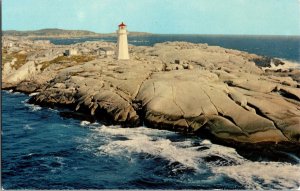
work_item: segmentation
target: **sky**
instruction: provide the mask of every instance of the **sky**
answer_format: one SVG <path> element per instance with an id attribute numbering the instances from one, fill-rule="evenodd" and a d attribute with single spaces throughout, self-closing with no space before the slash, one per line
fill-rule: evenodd
<path id="1" fill-rule="evenodd" d="M 300 0 L 2 0 L 2 30 L 36 30 L 46 28 L 53 28 L 87 30 L 102 33 L 108 33 L 115 32 L 118 24 L 123 21 L 127 24 L 128 31 L 134 31 L 155 33 L 162 34 L 219 34 L 264 35 L 300 35 Z"/>

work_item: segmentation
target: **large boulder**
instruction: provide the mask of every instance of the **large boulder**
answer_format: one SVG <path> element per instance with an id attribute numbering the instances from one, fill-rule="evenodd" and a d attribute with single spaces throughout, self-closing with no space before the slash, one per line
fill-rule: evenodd
<path id="1" fill-rule="evenodd" d="M 292 130 L 282 133 L 282 129 L 276 127 L 273 120 L 256 112 L 256 107 L 253 108 L 254 104 L 248 105 L 247 97 L 237 89 L 229 88 L 226 84 L 218 82 L 218 77 L 214 74 L 207 71 L 197 71 L 174 71 L 166 73 L 157 73 L 151 76 L 151 79 L 147 80 L 142 86 L 137 97 L 138 100 L 142 102 L 145 118 L 149 125 L 160 128 L 165 127 L 176 130 L 182 130 L 190 132 L 198 131 L 202 128 L 209 129 L 210 133 L 221 139 L 229 139 L 242 142 L 257 142 L 268 141 L 277 142 L 295 139 L 288 134 L 299 134 L 298 130 L 295 126 L 296 119 L 288 125 L 287 126 Z M 300 114 L 295 110 L 292 116 L 297 119 Z M 287 108 L 288 103 L 281 106 Z M 284 104 L 286 101 L 282 99 L 281 100 Z M 281 117 L 281 122 L 285 121 Z"/>
<path id="2" fill-rule="evenodd" d="M 39 68 L 37 66 L 34 61 L 29 61 L 23 65 L 18 69 L 15 71 L 10 73 L 7 77 L 2 80 L 7 83 L 16 84 L 22 81 L 26 80 L 30 80 L 35 74 L 39 72 Z"/>

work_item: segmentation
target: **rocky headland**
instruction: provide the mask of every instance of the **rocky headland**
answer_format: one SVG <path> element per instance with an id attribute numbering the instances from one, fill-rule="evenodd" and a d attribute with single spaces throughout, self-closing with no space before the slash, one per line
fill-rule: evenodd
<path id="1" fill-rule="evenodd" d="M 165 129 L 200 135 L 208 134 L 213 138 L 227 143 L 231 142 L 240 144 L 259 143 L 290 143 L 300 146 L 300 70 L 288 62 L 256 55 L 245 52 L 204 44 L 196 44 L 184 42 L 168 42 L 156 44 L 152 47 L 129 45 L 130 60 L 116 60 L 114 56 L 98 55 L 97 50 L 102 47 L 116 48 L 114 43 L 93 41 L 69 45 L 55 45 L 47 41 L 33 41 L 26 38 L 6 36 L 3 38 L 2 59 L 2 89 L 11 89 L 31 94 L 30 102 L 44 106 L 69 108 L 71 112 L 65 112 L 64 116 L 84 116 L 92 120 L 102 120 L 128 127 L 138 126 L 144 124 L 149 127 Z M 63 55 L 66 49 L 76 49 L 76 55 Z"/>

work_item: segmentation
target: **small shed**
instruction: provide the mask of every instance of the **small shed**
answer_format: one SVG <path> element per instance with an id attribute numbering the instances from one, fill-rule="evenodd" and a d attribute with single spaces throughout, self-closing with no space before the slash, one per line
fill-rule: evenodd
<path id="1" fill-rule="evenodd" d="M 113 48 L 109 47 L 102 47 L 98 49 L 97 54 L 99 55 L 103 55 L 107 56 L 114 55 L 115 54 L 115 50 Z"/>
<path id="2" fill-rule="evenodd" d="M 78 55 L 78 51 L 75 49 L 68 49 L 66 50 L 65 50 L 64 54 L 65 56 Z"/>

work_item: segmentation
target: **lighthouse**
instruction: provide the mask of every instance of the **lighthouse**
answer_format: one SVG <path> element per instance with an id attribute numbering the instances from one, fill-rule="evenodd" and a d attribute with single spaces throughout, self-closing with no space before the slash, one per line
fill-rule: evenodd
<path id="1" fill-rule="evenodd" d="M 126 25 L 122 22 L 119 26 L 118 24 L 119 29 L 117 31 L 118 36 L 117 47 L 117 59 L 120 60 L 124 60 L 129 59 L 128 46 L 127 38 L 127 34 Z"/>

